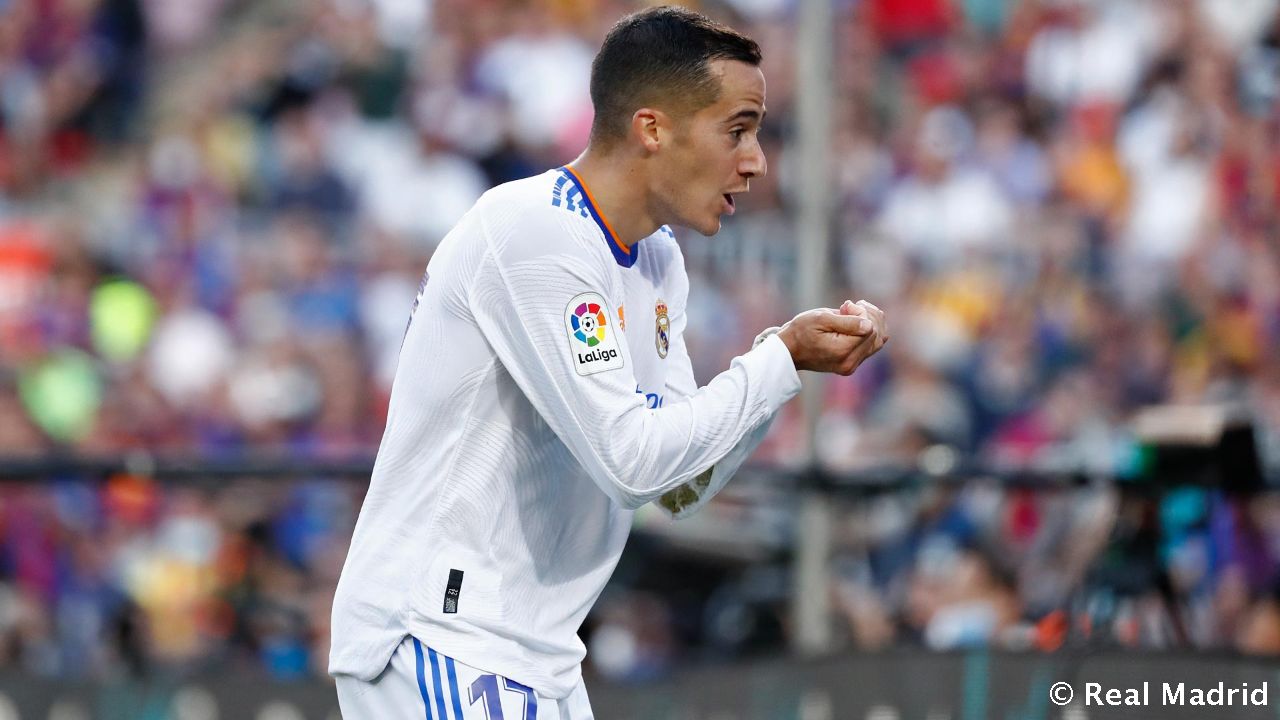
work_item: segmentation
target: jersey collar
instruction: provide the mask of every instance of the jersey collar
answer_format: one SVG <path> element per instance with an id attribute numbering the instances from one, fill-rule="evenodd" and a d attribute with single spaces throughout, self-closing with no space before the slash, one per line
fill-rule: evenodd
<path id="1" fill-rule="evenodd" d="M 636 246 L 629 247 L 622 243 L 612 229 L 607 220 L 600 212 L 590 192 L 578 174 L 571 167 L 565 166 L 560 168 L 581 192 L 590 216 L 602 231 L 604 238 L 616 261 L 622 267 L 631 268 L 635 263 L 638 255 Z"/>

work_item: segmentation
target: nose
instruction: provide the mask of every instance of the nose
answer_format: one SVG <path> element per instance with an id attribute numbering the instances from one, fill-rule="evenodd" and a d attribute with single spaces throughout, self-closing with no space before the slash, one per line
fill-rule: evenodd
<path id="1" fill-rule="evenodd" d="M 764 177 L 767 172 L 767 160 L 759 142 L 755 138 L 745 150 L 744 155 L 740 161 L 738 170 L 740 175 L 748 179 L 753 178 Z"/>

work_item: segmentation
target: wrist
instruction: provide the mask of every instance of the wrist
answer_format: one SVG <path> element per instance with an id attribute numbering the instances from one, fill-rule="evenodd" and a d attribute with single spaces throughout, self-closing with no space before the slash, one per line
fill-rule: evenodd
<path id="1" fill-rule="evenodd" d="M 798 371 L 800 367 L 797 356 L 798 347 L 799 343 L 795 337 L 790 322 L 776 332 L 777 337 L 780 339 L 787 349 L 794 365 Z"/>

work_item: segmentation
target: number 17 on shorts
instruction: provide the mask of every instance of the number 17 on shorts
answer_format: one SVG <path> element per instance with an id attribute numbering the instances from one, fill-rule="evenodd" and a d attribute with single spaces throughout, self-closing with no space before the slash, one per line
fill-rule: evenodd
<path id="1" fill-rule="evenodd" d="M 481 671 L 447 657 L 423 645 L 415 638 L 411 640 L 414 645 L 417 681 L 426 709 L 425 717 L 431 720 L 535 720 L 538 716 L 538 699 L 536 693 L 529 687 L 507 678 Z"/>

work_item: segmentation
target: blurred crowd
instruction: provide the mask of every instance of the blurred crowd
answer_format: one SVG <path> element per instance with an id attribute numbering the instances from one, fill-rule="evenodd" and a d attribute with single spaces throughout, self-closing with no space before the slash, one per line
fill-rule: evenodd
<path id="1" fill-rule="evenodd" d="M 909 463 L 930 445 L 943 444 L 1003 466 L 1062 465 L 1124 472 L 1131 461 L 1130 423 L 1136 410 L 1156 404 L 1216 403 L 1255 420 L 1269 464 L 1280 463 L 1280 33 L 1277 3 L 1269 1 L 967 2 L 870 2 L 843 27 L 837 139 L 844 268 L 851 291 L 882 301 L 897 330 L 890 356 L 873 371 L 842 382 L 828 412 L 829 462 L 847 468 L 893 459 Z"/>
<path id="2" fill-rule="evenodd" d="M 0 495 L 0 668 L 45 677 L 116 680 L 166 674 L 248 669 L 281 679 L 323 676 L 327 667 L 329 611 L 360 497 L 349 481 L 281 482 L 247 479 L 202 488 L 165 486 L 143 478 L 119 474 L 102 483 L 53 479 L 45 485 L 5 485 Z"/>
<path id="3" fill-rule="evenodd" d="M 626 0 L 314 0 L 0 0 L 0 458 L 144 451 L 225 458 L 256 450 L 332 460 L 366 457 L 376 449 L 408 311 L 426 261 L 450 226 L 488 187 L 568 162 L 584 147 L 590 124 L 589 63 L 608 25 L 636 5 Z M 847 473 L 960 456 L 994 467 L 1077 468 L 1124 475 L 1136 461 L 1133 414 L 1160 403 L 1213 403 L 1253 422 L 1264 461 L 1280 464 L 1280 0 L 845 0 L 835 3 L 832 178 L 837 204 L 830 278 L 840 297 L 869 298 L 887 311 L 894 341 L 853 376 L 829 381 L 814 441 L 827 468 Z M 1275 640 L 1251 650 L 1280 651 L 1280 609 L 1274 605 L 1280 526 L 1268 496 L 1243 501 L 1203 491 L 1140 509 L 1114 492 L 1026 494 L 983 487 L 925 497 L 903 496 L 848 515 L 847 552 L 837 556 L 833 595 L 855 645 L 917 640 L 938 648 L 999 641 L 1040 647 L 1100 612 L 1128 644 L 1232 647 L 1244 622 L 1268 623 Z M 281 677 L 323 668 L 328 598 L 359 497 L 347 486 L 313 482 L 167 490 L 125 474 L 98 486 L 69 482 L 0 492 L 0 663 L 68 676 L 154 660 L 182 666 L 253 655 Z M 769 110 L 762 140 L 772 165 L 714 239 L 677 229 L 691 275 L 689 343 L 700 380 L 710 379 L 761 330 L 793 315 L 797 166 L 793 144 L 797 43 L 793 2 L 722 0 L 699 8 L 755 36 L 764 48 Z M 679 628 L 669 601 L 639 591 L 612 597 L 591 627 L 618 678 L 662 668 L 704 632 Z M 809 446 L 799 403 L 789 404 L 756 461 L 795 468 Z M 1116 591 L 1089 568 L 1109 556 L 1142 557 L 1153 578 L 1144 592 Z M 1198 620 L 1176 623 L 1149 592 L 1168 584 Z M 767 573 L 728 592 L 769 599 L 786 583 Z M 1150 547 L 1140 553 L 1115 550 L 1129 527 Z M 641 664 L 645 642 L 661 649 Z"/>

